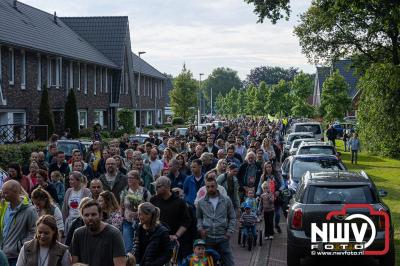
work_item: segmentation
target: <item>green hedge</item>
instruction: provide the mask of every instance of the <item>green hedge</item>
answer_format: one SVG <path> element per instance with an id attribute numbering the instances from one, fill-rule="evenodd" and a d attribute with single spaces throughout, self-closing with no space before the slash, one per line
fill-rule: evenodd
<path id="1" fill-rule="evenodd" d="M 172 120 L 172 125 L 184 125 L 184 123 L 185 123 L 183 118 L 181 117 L 174 117 Z"/>
<path id="2" fill-rule="evenodd" d="M 0 145 L 0 165 L 4 170 L 10 162 L 18 162 L 21 166 L 29 162 L 31 152 L 36 151 L 42 151 L 46 148 L 47 142 L 31 142 L 33 143 L 17 144 L 12 144 Z"/>

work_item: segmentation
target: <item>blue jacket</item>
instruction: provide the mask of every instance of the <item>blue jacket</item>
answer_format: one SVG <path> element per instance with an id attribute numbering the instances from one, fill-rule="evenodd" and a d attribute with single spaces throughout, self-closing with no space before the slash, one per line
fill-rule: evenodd
<path id="1" fill-rule="evenodd" d="M 187 176 L 183 185 L 183 187 L 185 198 L 184 198 L 186 202 L 192 205 L 194 205 L 194 202 L 196 198 L 197 190 L 195 179 L 194 175 L 189 175 L 191 176 Z M 205 185 L 204 180 L 204 175 L 202 174 L 201 184 L 200 187 Z"/>

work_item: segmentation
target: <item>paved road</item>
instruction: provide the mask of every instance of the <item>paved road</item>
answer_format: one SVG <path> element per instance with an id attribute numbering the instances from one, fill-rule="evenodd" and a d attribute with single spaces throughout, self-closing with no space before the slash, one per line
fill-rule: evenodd
<path id="1" fill-rule="evenodd" d="M 237 232 L 232 240 L 231 239 L 236 265 L 239 266 L 283 266 L 287 265 L 286 260 L 286 223 L 283 219 L 280 224 L 282 229 L 282 234 L 275 233 L 274 240 L 263 240 L 263 244 L 260 248 L 259 244 L 250 252 L 245 248 L 239 246 L 237 240 Z M 318 258 L 308 258 L 302 260 L 302 266 L 328 266 L 332 265 L 337 266 L 357 265 L 370 266 L 378 266 L 379 264 L 374 259 L 366 257 L 356 257 L 358 258 L 343 257 L 337 258 L 329 257 L 324 259 Z"/>

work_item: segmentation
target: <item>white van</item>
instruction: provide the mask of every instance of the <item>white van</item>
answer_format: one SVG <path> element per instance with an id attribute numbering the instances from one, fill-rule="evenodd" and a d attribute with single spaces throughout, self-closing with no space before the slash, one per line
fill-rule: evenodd
<path id="1" fill-rule="evenodd" d="M 302 123 L 296 123 L 292 126 L 293 130 L 292 132 L 309 132 L 313 133 L 316 140 L 319 140 L 324 141 L 324 135 L 321 123 L 317 122 L 304 122 Z"/>

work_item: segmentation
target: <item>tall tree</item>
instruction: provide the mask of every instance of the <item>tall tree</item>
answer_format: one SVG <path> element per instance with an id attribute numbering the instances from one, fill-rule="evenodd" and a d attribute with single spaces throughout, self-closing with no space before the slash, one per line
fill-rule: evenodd
<path id="1" fill-rule="evenodd" d="M 239 77 L 237 71 L 224 67 L 220 67 L 213 70 L 211 74 L 207 78 L 207 79 L 202 82 L 202 89 L 207 100 L 209 106 L 210 106 L 211 96 L 211 89 L 212 91 L 213 105 L 215 104 L 216 96 L 220 93 L 224 96 L 234 87 L 238 89 L 242 89 L 242 82 Z"/>
<path id="2" fill-rule="evenodd" d="M 278 84 L 272 85 L 268 95 L 267 101 L 268 111 L 269 109 L 271 115 L 285 115 L 285 116 L 289 114 L 292 107 L 292 97 L 290 93 L 290 83 L 283 80 L 281 80 Z"/>
<path id="3" fill-rule="evenodd" d="M 220 92 L 216 98 L 215 106 L 216 110 L 216 114 L 217 113 L 221 115 L 225 115 L 227 114 L 226 109 L 225 100 L 224 95 L 223 97 L 221 93 Z"/>
<path id="4" fill-rule="evenodd" d="M 247 76 L 246 81 L 247 84 L 253 84 L 257 86 L 263 81 L 268 85 L 278 84 L 280 80 L 291 81 L 298 72 L 298 69 L 293 67 L 286 69 L 279 67 L 262 66 L 251 69 L 250 74 Z"/>
<path id="5" fill-rule="evenodd" d="M 308 102 L 308 98 L 312 95 L 314 83 L 314 81 L 311 75 L 300 72 L 294 79 L 291 83 L 291 93 L 293 97 L 293 106 L 291 110 L 292 115 L 298 117 L 312 117 L 314 114 L 314 108 Z"/>
<path id="6" fill-rule="evenodd" d="M 265 18 L 269 20 L 274 24 L 279 20 L 283 18 L 288 21 L 290 14 L 291 11 L 290 6 L 290 0 L 277 0 L 271 1 L 249 0 L 243 0 L 247 3 L 250 4 L 254 4 L 255 8 L 254 7 L 254 12 L 259 18 L 257 22 L 262 23 L 263 23 Z"/>
<path id="7" fill-rule="evenodd" d="M 400 45 L 400 1 L 388 0 L 381 0 L 377 1 L 365 0 L 352 1 L 344 0 L 314 0 L 307 12 L 300 16 L 300 23 L 295 29 L 295 33 L 299 38 L 303 53 L 305 53 L 311 62 L 329 62 L 333 59 L 347 57 L 352 57 L 355 62 L 365 70 L 369 64 L 376 62 L 389 62 L 395 65 L 400 63 L 399 53 Z"/>
<path id="8" fill-rule="evenodd" d="M 42 125 L 47 125 L 48 127 L 48 135 L 50 135 L 54 132 L 55 128 L 53 114 L 50 107 L 49 96 L 47 86 L 43 86 L 43 88 L 40 105 L 39 110 L 39 124 Z"/>
<path id="9" fill-rule="evenodd" d="M 359 125 L 361 140 L 366 150 L 379 154 L 396 158 L 400 158 L 400 104 L 399 106 L 400 98 L 399 88 L 400 80 L 400 66 L 394 66 L 391 64 L 374 64 L 360 80 L 359 87 L 363 88 L 359 105 L 359 111 L 357 115 Z"/>
<path id="10" fill-rule="evenodd" d="M 349 108 L 350 108 L 351 100 L 348 95 L 349 90 L 349 86 L 346 82 L 343 76 L 342 77 L 337 69 L 332 75 L 327 78 L 323 84 L 321 99 L 321 108 L 323 112 L 324 116 L 327 121 L 332 121 L 336 119 L 342 120 Z"/>
<path id="11" fill-rule="evenodd" d="M 180 116 L 186 121 L 193 115 L 198 106 L 198 83 L 193 79 L 193 75 L 191 71 L 186 69 L 186 65 L 183 65 L 182 71 L 174 80 L 173 84 L 173 88 L 169 93 L 171 104 L 171 106 L 175 116 Z"/>
<path id="12" fill-rule="evenodd" d="M 69 128 L 72 138 L 78 138 L 79 136 L 79 128 L 78 113 L 75 94 L 73 89 L 71 89 L 68 94 L 67 100 L 65 104 L 64 113 L 65 129 Z"/>

